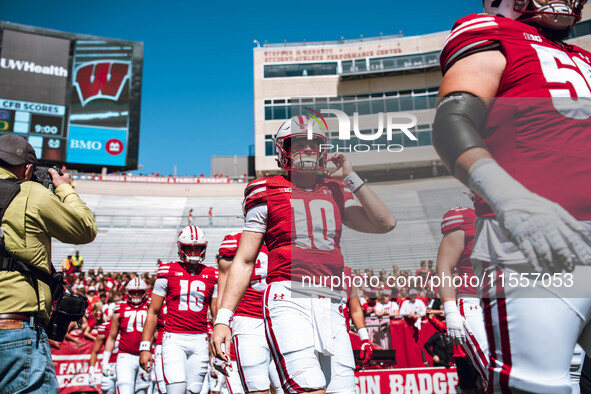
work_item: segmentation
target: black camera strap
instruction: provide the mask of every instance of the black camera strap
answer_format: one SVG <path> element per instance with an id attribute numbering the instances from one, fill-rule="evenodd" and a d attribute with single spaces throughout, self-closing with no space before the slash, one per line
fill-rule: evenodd
<path id="1" fill-rule="evenodd" d="M 38 268 L 22 262 L 12 253 L 5 248 L 3 231 L 0 227 L 0 271 L 17 271 L 30 276 L 36 294 L 37 300 L 38 312 L 40 309 L 40 302 L 38 282 L 40 280 L 50 287 L 54 299 L 63 288 L 63 276 L 61 273 L 57 274 L 51 264 L 52 275 Z M 0 224 L 6 210 L 12 201 L 20 193 L 20 184 L 24 181 L 14 178 L 0 179 Z"/>

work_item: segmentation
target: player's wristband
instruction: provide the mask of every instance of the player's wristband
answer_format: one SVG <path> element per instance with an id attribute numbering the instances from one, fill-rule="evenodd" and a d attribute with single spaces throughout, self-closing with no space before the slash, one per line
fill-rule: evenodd
<path id="1" fill-rule="evenodd" d="M 362 341 L 369 340 L 369 337 L 368 332 L 366 327 L 365 327 L 358 329 L 357 333 Z"/>
<path id="2" fill-rule="evenodd" d="M 151 342 L 149 341 L 141 341 L 140 344 L 139 349 L 140 353 L 142 351 L 150 351 L 151 349 Z"/>
<path id="3" fill-rule="evenodd" d="M 443 304 L 445 315 L 447 315 L 455 313 L 459 313 L 459 311 L 455 300 L 447 300 L 449 301 L 445 301 Z"/>
<path id="4" fill-rule="evenodd" d="M 220 308 L 217 313 L 216 319 L 214 325 L 214 326 L 218 324 L 223 324 L 229 326 L 234 314 L 231 310 L 224 308 Z"/>
<path id="5" fill-rule="evenodd" d="M 345 178 L 343 179 L 343 183 L 354 193 L 358 191 L 365 183 L 355 172 L 353 172 Z"/>

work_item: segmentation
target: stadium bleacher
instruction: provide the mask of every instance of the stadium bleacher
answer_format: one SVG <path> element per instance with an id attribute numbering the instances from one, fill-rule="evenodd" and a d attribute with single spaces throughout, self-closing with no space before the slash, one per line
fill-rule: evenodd
<path id="1" fill-rule="evenodd" d="M 155 270 L 157 259 L 173 260 L 177 258 L 176 237 L 180 228 L 187 225 L 187 211 L 193 207 L 195 224 L 203 228 L 208 238 L 208 251 L 205 264 L 215 265 L 215 255 L 224 236 L 232 231 L 240 231 L 243 223 L 241 202 L 242 198 L 238 196 L 225 196 L 222 187 L 218 197 L 187 197 L 81 194 L 82 198 L 95 213 L 98 229 L 97 239 L 92 244 L 77 246 L 65 245 L 54 239 L 52 254 L 54 265 L 58 267 L 62 259 L 78 250 L 84 259 L 84 269 L 101 267 L 107 271 L 122 271 L 145 272 Z M 381 235 L 359 233 L 347 228 L 344 229 L 341 244 L 346 264 L 354 268 L 391 269 L 394 263 L 402 269 L 415 268 L 420 260 L 434 259 L 441 237 L 439 228 L 442 215 L 450 208 L 461 205 L 467 205 L 470 201 L 461 193 L 467 189 L 451 178 L 439 178 L 402 182 L 374 183 L 372 187 L 394 213 L 398 221 L 397 229 L 387 234 Z M 213 226 L 209 225 L 208 208 L 213 207 Z M 165 188 L 169 185 L 151 185 L 155 188 Z"/>

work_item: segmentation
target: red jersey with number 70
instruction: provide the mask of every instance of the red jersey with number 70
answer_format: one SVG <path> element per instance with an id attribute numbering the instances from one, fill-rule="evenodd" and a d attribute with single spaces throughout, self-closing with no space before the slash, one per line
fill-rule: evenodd
<path id="1" fill-rule="evenodd" d="M 154 287 L 154 294 L 165 297 L 167 311 L 164 331 L 174 333 L 207 333 L 207 313 L 212 299 L 217 297 L 217 288 L 218 270 L 214 268 L 199 264 L 192 270 L 189 264 L 178 262 L 170 262 L 159 267 L 156 283 Z"/>
<path id="2" fill-rule="evenodd" d="M 267 229 L 264 240 L 269 252 L 269 267 L 267 279 L 268 283 L 287 280 L 300 281 L 305 278 L 316 278 L 317 282 L 331 276 L 341 277 L 344 264 L 340 248 L 340 242 L 342 230 L 342 220 L 346 207 L 355 203 L 353 193 L 339 181 L 321 178 L 313 188 L 307 189 L 297 187 L 284 176 L 276 176 L 258 179 L 250 182 L 245 190 L 245 211 L 264 203 L 267 208 Z"/>
<path id="3" fill-rule="evenodd" d="M 126 301 L 118 303 L 115 307 L 114 314 L 119 314 L 119 333 L 120 337 L 119 342 L 119 353 L 129 353 L 127 354 L 139 355 L 139 347 L 144 324 L 147 314 L 148 307 L 150 302 L 148 300 L 136 305 Z"/>
<path id="4" fill-rule="evenodd" d="M 445 43 L 440 57 L 442 72 L 446 73 L 456 61 L 473 53 L 492 49 L 501 51 L 506 60 L 506 65 L 484 129 L 480 133 L 494 159 L 513 177 L 531 191 L 559 204 L 579 220 L 591 220 L 591 162 L 589 155 L 591 148 L 591 53 L 578 47 L 552 40 L 541 28 L 507 18 L 482 14 L 468 16 L 457 21 Z M 492 215 L 491 208 L 478 196 L 474 206 L 478 216 Z"/>
<path id="5" fill-rule="evenodd" d="M 247 289 L 236 310 L 235 315 L 263 319 L 263 294 L 267 285 L 266 281 L 268 261 L 268 251 L 265 245 L 263 244 L 259 253 L 251 278 L 250 285 Z M 241 233 L 232 233 L 225 236 L 220 246 L 219 253 L 220 257 L 228 260 L 232 260 L 236 254 L 241 236 Z"/>

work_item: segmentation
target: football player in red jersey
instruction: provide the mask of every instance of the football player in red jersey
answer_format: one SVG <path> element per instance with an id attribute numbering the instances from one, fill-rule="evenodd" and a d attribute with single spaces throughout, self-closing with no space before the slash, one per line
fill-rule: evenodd
<path id="1" fill-rule="evenodd" d="M 178 234 L 177 243 L 180 262 L 171 262 L 160 266 L 152 294 L 152 299 L 142 337 L 140 364 L 145 371 L 151 370 L 151 343 L 163 303 L 166 302 L 167 309 L 163 340 L 162 357 L 164 378 L 168 394 L 183 394 L 187 392 L 195 394 L 200 393 L 207 370 L 209 355 L 207 332 L 207 314 L 210 307 L 214 316 L 216 311 L 217 286 L 218 272 L 216 268 L 206 266 L 202 263 L 206 255 L 207 240 L 202 230 L 196 226 L 187 226 Z"/>
<path id="2" fill-rule="evenodd" d="M 139 368 L 139 349 L 143 327 L 145 322 L 149 303 L 146 283 L 137 276 L 126 285 L 127 300 L 117 304 L 111 321 L 111 327 L 104 350 L 102 367 L 103 375 L 107 376 L 111 374 L 109 362 L 117 336 L 119 335 L 119 353 L 117 357 L 116 366 L 117 392 L 120 394 L 147 393 L 151 383 L 149 375 Z"/>
<path id="3" fill-rule="evenodd" d="M 591 52 L 561 41 L 580 18 L 585 0 L 484 0 L 485 14 L 471 15 L 457 21 L 444 45 L 440 58 L 443 76 L 433 131 L 433 143 L 443 161 L 454 176 L 478 194 L 475 203 L 477 217 L 472 259 L 476 274 L 488 280 L 481 289 L 490 355 L 488 390 L 498 392 L 514 391 L 563 393 L 570 392 L 569 366 L 575 343 L 579 342 L 587 352 L 591 350 L 591 303 L 588 275 L 591 253 L 591 163 L 589 159 L 591 120 Z M 551 280 L 540 286 L 535 274 Z M 554 343 L 551 354 L 547 353 L 547 343 Z M 518 284 L 507 281 L 512 277 L 521 279 Z"/>
<path id="4" fill-rule="evenodd" d="M 454 343 L 462 346 L 486 383 L 488 376 L 487 370 L 488 362 L 488 347 L 483 314 L 478 296 L 478 278 L 474 278 L 473 268 L 470 260 L 475 232 L 475 221 L 476 217 L 474 209 L 459 207 L 450 210 L 444 215 L 441 225 L 441 231 L 444 236 L 439 247 L 436 264 L 438 275 L 442 278 L 453 278 L 455 269 L 462 280 L 457 288 L 450 282 L 443 279 L 439 286 L 439 294 L 444 307 L 447 331 L 450 338 Z"/>
<path id="5" fill-rule="evenodd" d="M 269 251 L 269 266 L 264 301 L 264 316 L 267 339 L 285 392 L 355 392 L 354 373 L 354 362 L 349 336 L 340 307 L 340 295 L 329 292 L 313 295 L 303 282 L 306 277 L 317 282 L 336 276 L 341 279 L 344 264 L 340 248 L 340 240 L 343 224 L 357 231 L 385 233 L 395 228 L 395 219 L 387 207 L 353 170 L 349 159 L 343 153 L 336 153 L 329 157 L 326 149 L 328 140 L 315 120 L 306 116 L 295 116 L 280 127 L 275 138 L 279 166 L 287 171 L 287 175 L 263 178 L 250 182 L 245 191 L 246 222 L 237 253 L 231 266 L 211 342 L 214 355 L 227 361 L 224 348 L 229 348 L 231 337 L 229 322 L 244 292 L 248 288 L 261 246 L 265 243 Z M 318 173 L 325 169 L 327 162 L 332 162 L 344 178 L 342 182 Z M 312 137 L 308 140 L 308 129 Z"/>
<path id="6" fill-rule="evenodd" d="M 268 262 L 268 252 L 264 243 L 257 257 L 254 270 L 251 277 L 250 285 L 241 300 L 237 308 L 232 321 L 232 338 L 240 379 L 246 393 L 264 394 L 268 392 L 271 383 L 277 392 L 282 392 L 279 377 L 271 356 L 270 350 L 266 340 L 263 319 L 263 294 L 266 287 L 266 281 Z M 221 244 L 219 251 L 218 306 L 224 291 L 228 272 L 238 249 L 241 233 L 232 233 L 225 236 Z"/>

